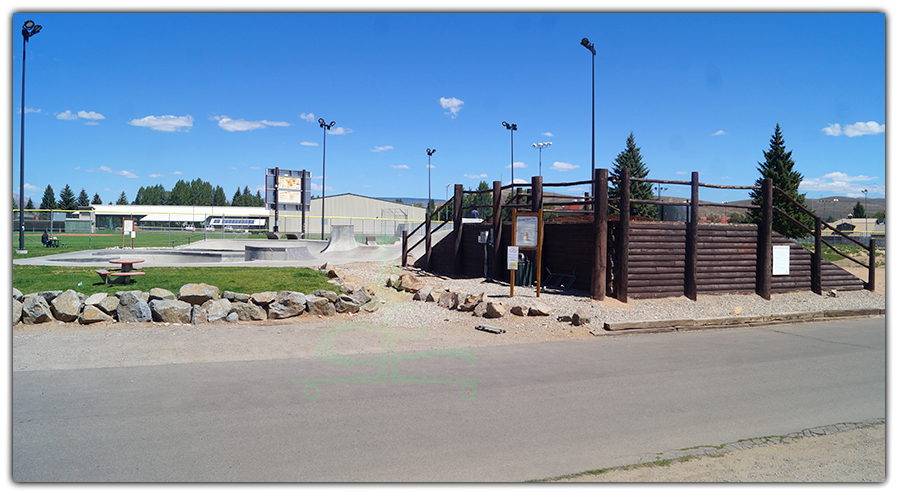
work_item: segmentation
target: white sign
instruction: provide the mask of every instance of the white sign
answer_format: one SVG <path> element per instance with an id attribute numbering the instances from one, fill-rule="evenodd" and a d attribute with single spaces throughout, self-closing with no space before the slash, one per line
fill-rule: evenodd
<path id="1" fill-rule="evenodd" d="M 507 255 L 507 270 L 518 270 L 519 251 L 519 247 L 515 246 L 508 246 Z"/>
<path id="2" fill-rule="evenodd" d="M 524 248 L 536 248 L 538 245 L 538 216 L 517 216 L 516 223 L 516 244 Z"/>
<path id="3" fill-rule="evenodd" d="M 129 233 L 133 231 L 133 219 L 123 219 L 123 230 L 125 233 Z"/>
<path id="4" fill-rule="evenodd" d="M 773 246 L 773 275 L 790 275 L 790 246 L 786 245 L 779 245 L 777 246 Z"/>

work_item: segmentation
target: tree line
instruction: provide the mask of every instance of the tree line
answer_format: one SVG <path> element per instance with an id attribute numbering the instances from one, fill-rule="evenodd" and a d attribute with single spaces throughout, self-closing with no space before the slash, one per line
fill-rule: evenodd
<path id="1" fill-rule="evenodd" d="M 228 200 L 222 187 L 218 186 L 213 187 L 210 183 L 198 178 L 189 182 L 178 180 L 172 190 L 168 192 L 161 184 L 153 186 L 140 187 L 133 202 L 129 203 L 125 191 L 121 192 L 115 205 L 177 205 L 261 207 L 266 203 L 258 190 L 254 195 L 246 185 L 242 191 L 239 186 L 230 201 Z M 81 206 L 104 204 L 101 198 L 96 192 L 91 199 L 83 187 L 77 197 L 67 183 L 57 198 L 51 185 L 46 186 L 39 208 L 46 210 L 76 210 Z M 29 197 L 24 209 L 35 209 L 33 201 Z M 14 196 L 13 201 L 13 210 L 19 210 L 18 201 Z"/>

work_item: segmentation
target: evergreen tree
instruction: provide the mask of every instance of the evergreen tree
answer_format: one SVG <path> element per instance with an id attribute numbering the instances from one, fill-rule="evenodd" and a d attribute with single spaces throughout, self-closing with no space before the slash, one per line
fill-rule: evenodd
<path id="1" fill-rule="evenodd" d="M 174 186 L 167 199 L 167 204 L 172 205 L 179 205 L 183 206 L 187 205 L 191 205 L 191 197 L 189 184 L 183 180 L 179 179 Z"/>
<path id="2" fill-rule="evenodd" d="M 255 202 L 254 206 L 260 207 L 264 207 L 265 205 L 265 201 L 261 194 L 261 193 L 258 189 L 255 196 Z"/>
<path id="3" fill-rule="evenodd" d="M 853 208 L 852 213 L 852 218 L 867 218 L 865 207 L 861 202 L 857 201 Z"/>
<path id="4" fill-rule="evenodd" d="M 231 204 L 233 206 L 244 206 L 240 188 L 238 187 L 234 195 L 233 196 Z"/>
<path id="5" fill-rule="evenodd" d="M 59 201 L 58 208 L 62 210 L 76 210 L 77 206 L 74 193 L 68 184 L 60 191 L 60 197 Z"/>
<path id="6" fill-rule="evenodd" d="M 228 203 L 222 187 L 217 185 L 214 192 L 213 199 L 213 205 L 218 206 L 226 206 Z"/>
<path id="7" fill-rule="evenodd" d="M 102 205 L 102 200 L 98 194 L 96 193 L 95 193 L 91 201 L 91 204 Z"/>
<path id="8" fill-rule="evenodd" d="M 29 197 L 25 207 L 26 210 L 34 210 L 35 208 L 32 199 Z"/>
<path id="9" fill-rule="evenodd" d="M 90 201 L 89 197 L 85 189 L 83 188 L 82 188 L 76 201 L 78 206 L 84 207 L 89 205 Z"/>
<path id="10" fill-rule="evenodd" d="M 486 193 L 481 193 L 465 195 L 462 204 L 463 207 L 474 205 L 486 205 L 486 207 L 478 208 L 480 218 L 485 219 L 492 218 L 493 214 L 492 197 L 491 191 Z M 480 181 L 479 185 L 477 186 L 476 191 L 489 191 L 492 187 L 485 181 Z M 464 210 L 463 217 L 470 217 L 470 209 Z M 471 188 L 466 190 L 472 190 Z"/>
<path id="11" fill-rule="evenodd" d="M 792 152 L 785 149 L 785 142 L 781 133 L 780 126 L 776 124 L 775 131 L 770 141 L 769 151 L 764 151 L 765 162 L 759 163 L 758 170 L 762 177 L 756 181 L 760 185 L 765 178 L 773 179 L 773 185 L 783 191 L 802 206 L 805 206 L 805 194 L 800 194 L 798 190 L 803 177 L 801 173 L 794 170 L 794 162 L 791 157 Z M 809 228 L 813 226 L 813 218 L 806 214 L 788 200 L 776 192 L 773 196 L 773 205 Z M 804 229 L 796 225 L 776 212 L 773 216 L 773 230 L 778 233 L 789 238 L 801 238 L 808 234 Z M 762 193 L 760 189 L 755 189 L 749 192 L 753 205 L 762 206 Z M 762 215 L 760 210 L 754 210 L 750 213 L 752 222 L 757 223 L 761 221 Z"/>
<path id="12" fill-rule="evenodd" d="M 43 195 L 42 201 L 39 208 L 42 209 L 57 209 L 57 202 L 55 197 L 55 193 L 50 185 L 48 185 Z"/>
<path id="13" fill-rule="evenodd" d="M 641 159 L 640 148 L 636 146 L 633 131 L 626 140 L 626 148 L 613 160 L 613 175 L 618 176 L 609 191 L 609 198 L 620 198 L 620 185 L 618 178 L 626 167 L 629 169 L 631 179 L 630 190 L 630 200 L 650 200 L 655 199 L 652 184 L 633 180 L 637 178 L 647 178 L 649 171 Z M 658 218 L 659 209 L 654 205 L 645 205 L 631 203 L 631 215 L 649 218 Z"/>
<path id="14" fill-rule="evenodd" d="M 125 191 L 122 191 L 116 203 L 116 205 L 129 205 Z"/>

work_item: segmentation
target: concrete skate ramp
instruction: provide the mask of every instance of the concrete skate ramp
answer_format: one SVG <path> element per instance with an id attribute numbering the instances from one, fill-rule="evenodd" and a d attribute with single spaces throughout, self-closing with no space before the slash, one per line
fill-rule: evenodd
<path id="1" fill-rule="evenodd" d="M 354 250 L 360 247 L 355 238 L 353 225 L 334 225 L 332 228 L 328 246 L 322 250 L 323 253 L 328 252 Z"/>

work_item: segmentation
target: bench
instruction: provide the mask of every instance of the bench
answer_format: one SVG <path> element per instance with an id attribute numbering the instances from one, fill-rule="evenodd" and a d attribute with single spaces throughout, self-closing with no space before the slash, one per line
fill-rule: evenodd
<path id="1" fill-rule="evenodd" d="M 128 284 L 130 281 L 130 277 L 134 276 L 138 276 L 145 275 L 145 272 L 133 271 L 135 272 L 109 272 L 109 276 L 122 277 L 124 278 L 124 284 Z"/>
<path id="2" fill-rule="evenodd" d="M 266 234 L 267 239 L 277 240 L 279 239 L 279 235 L 273 232 L 264 232 L 265 236 Z"/>
<path id="3" fill-rule="evenodd" d="M 295 233 L 285 233 L 285 235 L 287 239 L 298 240 L 299 238 L 299 236 Z"/>
<path id="4" fill-rule="evenodd" d="M 108 276 L 110 273 L 110 271 L 105 269 L 98 269 L 94 271 L 100 276 L 104 284 L 109 284 Z"/>

